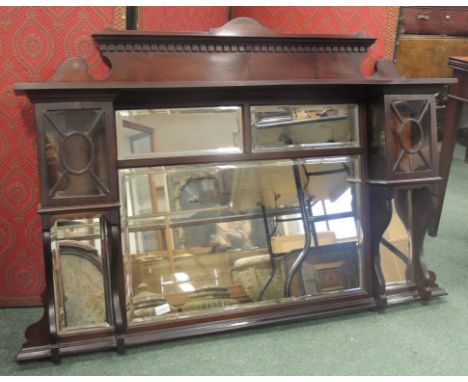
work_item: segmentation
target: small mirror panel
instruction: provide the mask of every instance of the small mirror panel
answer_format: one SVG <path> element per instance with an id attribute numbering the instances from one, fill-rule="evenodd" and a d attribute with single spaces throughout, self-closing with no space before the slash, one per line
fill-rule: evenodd
<path id="1" fill-rule="evenodd" d="M 385 278 L 387 291 L 389 291 L 393 288 L 398 288 L 409 285 L 414 283 L 412 246 L 411 243 L 411 225 L 412 217 L 410 196 L 411 198 L 411 191 L 407 190 L 397 190 L 392 201 L 392 215 L 391 220 L 381 239 L 380 248 L 382 270 Z"/>
<path id="2" fill-rule="evenodd" d="M 112 326 L 112 322 L 110 302 L 108 300 L 109 290 L 106 230 L 105 219 L 99 216 L 94 217 L 72 219 L 59 217 L 51 229 L 51 244 L 53 267 L 54 286 L 56 306 L 56 317 L 59 334 L 65 334 L 72 331 L 79 331 Z"/>
<path id="3" fill-rule="evenodd" d="M 338 104 L 322 105 L 293 105 L 255 106 L 251 107 L 251 123 L 253 147 L 253 151 L 270 151 L 307 149 L 318 147 L 350 147 L 359 145 L 358 130 L 358 104 Z"/>
<path id="4" fill-rule="evenodd" d="M 185 156 L 194 156 L 212 154 L 218 154 L 241 153 L 243 149 L 242 144 L 242 110 L 240 106 L 220 106 L 216 107 L 158 109 L 124 110 L 116 111 L 116 121 L 119 159 L 132 159 Z"/>

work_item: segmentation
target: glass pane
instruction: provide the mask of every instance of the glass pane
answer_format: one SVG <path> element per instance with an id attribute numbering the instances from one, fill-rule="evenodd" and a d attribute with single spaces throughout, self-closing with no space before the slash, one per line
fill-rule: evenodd
<path id="1" fill-rule="evenodd" d="M 358 130 L 358 106 L 354 104 L 336 104 L 332 105 L 289 105 L 267 106 L 255 106 L 251 108 L 253 151 L 274 150 L 290 150 L 305 149 L 313 147 L 330 147 L 355 146 L 359 145 Z"/>
<path id="2" fill-rule="evenodd" d="M 431 129 L 430 104 L 428 100 L 399 100 L 391 102 L 391 123 L 393 138 L 395 145 L 394 151 L 396 155 L 396 159 L 393 165 L 393 171 L 399 173 L 426 171 L 431 169 L 431 148 L 430 139 Z"/>
<path id="3" fill-rule="evenodd" d="M 220 106 L 218 107 L 188 108 L 160 109 L 126 110 L 116 111 L 116 119 L 119 159 L 127 159 L 157 157 L 186 156 L 214 154 L 237 153 L 242 152 L 242 109 L 238 106 Z"/>
<path id="4" fill-rule="evenodd" d="M 46 154 L 49 190 L 49 197 L 56 198 L 98 195 L 104 195 L 109 192 L 108 179 L 107 150 L 105 140 L 105 121 L 103 109 L 81 109 L 79 110 L 50 110 L 45 113 Z"/>
<path id="5" fill-rule="evenodd" d="M 51 229 L 51 241 L 54 270 L 54 282 L 57 313 L 57 321 L 59 332 L 63 332 L 100 327 L 108 327 L 112 324 L 110 304 L 106 300 L 106 296 L 109 296 L 108 269 L 106 250 L 106 240 L 104 219 L 99 217 L 80 219 L 59 219 Z"/>
<path id="6" fill-rule="evenodd" d="M 395 191 L 395 197 L 392 201 L 392 217 L 389 225 L 383 235 L 380 246 L 381 262 L 382 269 L 388 290 L 394 287 L 400 287 L 403 285 L 414 283 L 414 277 L 412 269 L 412 263 L 411 238 L 409 226 L 410 224 L 410 204 L 409 197 L 411 191 L 401 191 Z"/>
<path id="7" fill-rule="evenodd" d="M 317 298 L 326 293 L 351 293 L 362 288 L 359 187 L 351 179 L 359 178 L 359 159 L 339 158 L 287 160 L 200 165 L 156 167 L 120 170 L 120 184 L 123 251 L 127 277 L 128 321 L 134 323 L 150 320 L 165 320 L 288 301 L 289 296 Z M 291 278 L 286 296 L 284 292 L 292 266 L 298 259 L 309 237 L 310 242 L 299 270 Z"/>

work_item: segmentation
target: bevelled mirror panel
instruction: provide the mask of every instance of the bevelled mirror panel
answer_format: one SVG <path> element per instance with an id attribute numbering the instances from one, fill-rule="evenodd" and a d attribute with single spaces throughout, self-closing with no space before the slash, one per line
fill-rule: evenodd
<path id="1" fill-rule="evenodd" d="M 219 164 L 154 167 L 120 170 L 120 181 L 122 240 L 126 279 L 127 318 L 130 325 L 153 320 L 162 321 L 276 304 L 301 298 L 314 299 L 330 294 L 356 293 L 363 289 L 361 216 L 360 189 L 355 179 L 360 177 L 358 158 L 352 157 L 238 162 Z"/>
<path id="2" fill-rule="evenodd" d="M 238 106 L 219 106 L 215 107 L 156 109 L 124 110 L 116 111 L 116 118 L 118 149 L 118 159 L 132 159 L 187 156 L 195 156 L 211 154 L 226 154 L 241 153 L 243 149 L 242 142 L 242 108 Z"/>
<path id="3" fill-rule="evenodd" d="M 59 334 L 63 334 L 79 330 L 108 327 L 112 325 L 111 305 L 108 299 L 110 288 L 108 274 L 106 227 L 104 217 L 96 216 L 97 217 L 70 219 L 66 218 L 59 218 L 50 230 L 51 236 L 51 243 L 56 312 L 56 317 Z"/>
<path id="4" fill-rule="evenodd" d="M 353 147 L 359 145 L 358 126 L 358 104 L 353 104 L 313 104 L 309 105 L 285 105 L 251 106 L 251 123 L 253 151 L 270 151 L 307 149 L 319 147 Z"/>
<path id="5" fill-rule="evenodd" d="M 412 220 L 412 213 L 410 209 L 411 203 L 409 199 L 411 192 L 410 190 L 396 190 L 395 196 L 392 200 L 392 216 L 390 222 L 381 239 L 380 245 L 381 265 L 386 284 L 387 291 L 414 283 L 413 264 L 413 258 L 411 240 L 411 228 L 410 223 Z"/>

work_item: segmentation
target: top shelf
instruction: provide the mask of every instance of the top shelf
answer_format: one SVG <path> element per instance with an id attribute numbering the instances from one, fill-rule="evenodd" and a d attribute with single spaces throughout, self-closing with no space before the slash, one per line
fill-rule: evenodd
<path id="1" fill-rule="evenodd" d="M 257 81 L 253 80 L 249 81 L 191 81 L 169 82 L 146 82 L 142 83 L 134 82 L 69 82 L 37 83 L 16 83 L 13 88 L 17 91 L 33 91 L 38 90 L 42 91 L 53 90 L 141 90 L 164 89 L 203 88 L 258 87 L 266 88 L 277 87 L 316 86 L 358 86 L 367 85 L 371 86 L 394 85 L 409 87 L 413 85 L 437 85 L 452 84 L 458 81 L 454 78 L 441 78 L 383 79 L 364 78 L 360 79 L 322 79 L 300 80 L 281 80 Z"/>

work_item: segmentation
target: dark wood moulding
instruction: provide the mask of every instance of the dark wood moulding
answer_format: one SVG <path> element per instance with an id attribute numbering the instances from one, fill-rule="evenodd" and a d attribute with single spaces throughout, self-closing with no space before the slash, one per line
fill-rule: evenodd
<path id="1" fill-rule="evenodd" d="M 85 61 L 79 58 L 70 59 L 63 63 L 50 83 L 15 84 L 15 90 L 28 96 L 36 106 L 41 197 L 40 213 L 42 217 L 46 284 L 42 298 L 45 310 L 43 318 L 26 330 L 26 342 L 17 355 L 18 362 L 47 358 L 57 361 L 64 355 L 111 349 L 123 353 L 126 346 L 271 324 L 373 309 L 383 309 L 389 305 L 417 300 L 427 300 L 445 293 L 435 282 L 435 275 L 425 266 L 422 245 L 434 212 L 432 192 L 439 179 L 433 103 L 434 95 L 443 85 L 456 83 L 455 79 L 404 79 L 389 61 L 378 62 L 374 76 L 364 78 L 359 65 L 375 39 L 363 36 L 314 36 L 280 35 L 247 18 L 240 18 L 205 33 L 170 33 L 105 31 L 92 36 L 112 71 L 106 79 L 98 81 L 90 75 Z M 221 314 L 129 326 L 126 319 L 125 286 L 121 242 L 117 173 L 118 169 L 135 167 L 294 158 L 325 157 L 331 156 L 359 156 L 362 171 L 355 181 L 360 184 L 361 221 L 363 236 L 363 281 L 361 290 L 309 299 L 298 298 L 269 306 L 239 309 Z M 60 335 L 57 328 L 50 229 L 57 216 L 87 216 L 95 212 L 105 217 L 108 235 L 110 264 L 110 299 L 114 319 L 112 327 Z M 244 151 L 240 154 L 118 160 L 114 121 L 114 110 L 155 108 L 215 106 L 239 105 L 243 107 Z M 107 181 L 109 191 L 97 195 L 56 198 L 50 192 L 46 155 L 45 114 L 61 109 L 96 108 L 104 114 Z M 359 146 L 323 148 L 277 152 L 253 152 L 251 148 L 250 105 L 308 104 L 313 103 L 356 103 L 359 107 Z M 404 223 L 413 234 L 414 283 L 387 290 L 380 263 L 379 243 L 392 215 L 390 204 L 402 192 L 409 192 L 407 202 L 398 205 L 415 216 Z M 395 100 L 428 102 L 430 125 L 423 125 L 431 154 L 427 161 L 427 168 L 420 171 L 395 171 L 394 161 L 404 147 L 392 138 L 391 105 Z"/>

